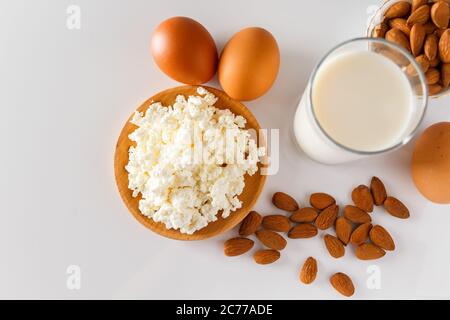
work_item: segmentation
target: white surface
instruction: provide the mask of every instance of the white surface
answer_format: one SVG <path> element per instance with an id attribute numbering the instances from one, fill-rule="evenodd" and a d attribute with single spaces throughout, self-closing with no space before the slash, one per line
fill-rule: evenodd
<path id="1" fill-rule="evenodd" d="M 313 162 L 298 151 L 291 137 L 291 125 L 296 105 L 314 65 L 329 48 L 341 41 L 364 34 L 368 8 L 378 0 L 264 1 L 122 1 L 77 0 L 71 1 L 34 1 L 0 0 L 0 106 L 2 123 L 0 127 L 1 162 L 0 171 L 0 298 L 249 298 L 279 299 L 340 298 L 328 284 L 328 276 L 337 271 L 348 273 L 354 280 L 357 290 L 354 297 L 364 299 L 399 298 L 450 298 L 450 258 L 449 207 L 433 205 L 420 196 L 411 181 L 409 167 L 412 144 L 390 155 L 335 167 L 324 166 Z M 334 260 L 328 256 L 320 239 L 291 240 L 278 263 L 268 266 L 255 265 L 250 254 L 235 258 L 225 258 L 222 252 L 223 241 L 237 234 L 236 230 L 211 240 L 199 242 L 179 242 L 159 237 L 137 223 L 127 211 L 118 195 L 113 178 L 113 153 L 117 136 L 126 118 L 143 100 L 162 89 L 178 85 L 160 72 L 149 56 L 148 47 L 151 30 L 163 19 L 175 15 L 191 16 L 205 25 L 221 47 L 233 33 L 246 26 L 255 25 L 264 27 L 273 32 L 279 43 L 282 55 L 280 74 L 272 90 L 263 98 L 247 104 L 265 128 L 280 128 L 280 169 L 277 175 L 269 177 L 256 209 L 265 214 L 279 212 L 269 203 L 273 191 L 287 191 L 305 205 L 309 192 L 324 191 L 335 195 L 341 204 L 348 202 L 352 187 L 368 181 L 374 173 L 384 179 L 389 191 L 409 205 L 413 217 L 406 221 L 396 220 L 379 210 L 373 214 L 375 221 L 390 229 L 399 249 L 379 261 L 366 263 L 356 260 L 350 250 L 343 259 Z M 299 267 L 309 254 L 319 259 L 319 276 L 314 285 L 306 287 L 297 281 Z M 449 97 L 431 103 L 424 125 L 450 119 Z M 82 12 L 81 30 L 69 31 L 66 27 L 66 7 L 72 3 L 80 5 Z M 66 286 L 66 267 L 78 264 L 81 268 L 81 290 L 69 291 Z M 381 291 L 366 288 L 366 268 L 375 263 L 381 270 Z"/>

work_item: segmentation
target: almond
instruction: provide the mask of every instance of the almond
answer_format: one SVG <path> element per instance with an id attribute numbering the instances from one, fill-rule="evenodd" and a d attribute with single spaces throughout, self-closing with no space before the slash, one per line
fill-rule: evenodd
<path id="1" fill-rule="evenodd" d="M 450 63 L 450 29 L 447 29 L 442 35 L 439 41 L 439 52 L 440 60 L 444 63 Z"/>
<path id="2" fill-rule="evenodd" d="M 408 17 L 407 21 L 408 25 L 413 26 L 413 25 L 418 23 L 420 24 L 424 24 L 429 20 L 430 16 L 430 7 L 427 5 L 423 5 L 419 7 Z"/>
<path id="3" fill-rule="evenodd" d="M 354 245 L 359 245 L 365 242 L 366 242 L 369 237 L 369 233 L 372 227 L 372 224 L 368 223 L 366 223 L 359 226 L 355 229 L 351 235 L 350 239 L 350 243 Z"/>
<path id="4" fill-rule="evenodd" d="M 450 63 L 446 63 L 448 64 L 443 64 L 441 68 L 441 72 L 442 84 L 444 88 L 447 88 L 450 84 Z"/>
<path id="5" fill-rule="evenodd" d="M 256 231 L 256 236 L 260 241 L 262 244 L 271 249 L 282 251 L 286 246 L 287 242 L 282 236 L 275 232 L 268 230 L 258 230 L 260 231 Z"/>
<path id="6" fill-rule="evenodd" d="M 339 206 L 335 205 L 332 205 L 327 208 L 321 212 L 315 221 L 315 223 L 318 229 L 323 230 L 327 229 L 334 225 L 334 223 L 338 215 L 339 210 Z"/>
<path id="7" fill-rule="evenodd" d="M 408 208 L 399 200 L 393 197 L 387 197 L 387 198 L 384 203 L 384 207 L 392 216 L 403 219 L 406 219 L 410 217 L 410 214 Z"/>
<path id="8" fill-rule="evenodd" d="M 432 21 L 429 21 L 423 25 L 426 33 L 428 35 L 434 33 L 434 32 L 436 29 L 436 27 Z"/>
<path id="9" fill-rule="evenodd" d="M 263 265 L 270 264 L 276 261 L 280 258 L 280 252 L 279 252 L 275 250 L 259 250 L 254 253 L 253 257 L 255 262 Z"/>
<path id="10" fill-rule="evenodd" d="M 422 51 L 426 35 L 425 29 L 424 28 L 422 24 L 417 23 L 412 26 L 410 36 L 410 44 L 411 50 L 414 56 L 418 56 Z"/>
<path id="11" fill-rule="evenodd" d="M 364 223 L 371 222 L 371 218 L 369 214 L 363 210 L 355 206 L 349 205 L 348 205 L 344 207 L 344 217 L 354 223 L 360 224 Z"/>
<path id="12" fill-rule="evenodd" d="M 412 0 L 412 12 L 413 12 L 418 8 L 423 5 L 427 4 L 428 2 L 428 0 Z"/>
<path id="13" fill-rule="evenodd" d="M 393 28 L 386 32 L 385 39 L 398 45 L 404 48 L 409 51 L 410 51 L 410 42 L 407 36 L 401 31 L 399 29 Z"/>
<path id="14" fill-rule="evenodd" d="M 372 177 L 370 187 L 370 189 L 374 202 L 375 205 L 380 206 L 382 205 L 387 197 L 387 194 L 386 189 L 382 181 L 377 177 Z"/>
<path id="15" fill-rule="evenodd" d="M 308 257 L 304 263 L 301 269 L 299 278 L 302 283 L 306 284 L 310 284 L 316 279 L 317 271 L 318 271 L 317 262 L 313 257 Z"/>
<path id="16" fill-rule="evenodd" d="M 439 93 L 443 90 L 443 87 L 439 84 L 435 84 L 433 85 L 429 85 L 428 88 L 429 95 L 431 96 L 435 95 Z"/>
<path id="17" fill-rule="evenodd" d="M 281 192 L 276 192 L 273 196 L 272 201 L 274 205 L 278 208 L 282 210 L 289 211 L 295 211 L 299 209 L 299 206 L 297 202 L 292 197 L 285 193 Z"/>
<path id="18" fill-rule="evenodd" d="M 432 85 L 438 83 L 441 77 L 440 74 L 439 70 L 438 70 L 435 68 L 429 68 L 429 69 L 425 74 L 426 80 L 428 85 Z"/>
<path id="19" fill-rule="evenodd" d="M 431 9 L 431 18 L 433 22 L 438 28 L 442 29 L 446 29 L 448 26 L 449 21 L 450 17 L 450 12 L 449 5 L 443 1 L 439 1 L 434 4 L 433 5 Z"/>
<path id="20" fill-rule="evenodd" d="M 421 55 L 417 57 L 415 59 L 420 66 L 423 72 L 425 73 L 427 71 L 430 66 L 430 62 L 426 56 L 425 55 Z"/>
<path id="21" fill-rule="evenodd" d="M 290 222 L 288 218 L 282 215 L 268 215 L 270 216 L 265 216 L 262 221 L 262 225 L 265 229 L 280 232 L 288 232 L 291 226 Z"/>
<path id="22" fill-rule="evenodd" d="M 318 211 L 314 208 L 309 207 L 305 207 L 300 209 L 296 211 L 290 216 L 290 220 L 294 222 L 300 223 L 305 222 L 314 222 L 318 215 Z"/>
<path id="23" fill-rule="evenodd" d="M 381 248 L 373 244 L 369 243 L 363 243 L 356 248 L 355 254 L 358 259 L 363 260 L 371 260 L 378 259 L 384 256 L 385 255 L 385 251 Z"/>
<path id="24" fill-rule="evenodd" d="M 242 222 L 240 226 L 239 233 L 239 235 L 244 236 L 248 236 L 254 233 L 258 229 L 261 224 L 262 220 L 262 216 L 255 211 L 251 211 L 245 218 Z"/>
<path id="25" fill-rule="evenodd" d="M 353 295 L 355 291 L 355 289 L 352 281 L 350 277 L 347 275 L 343 273 L 339 272 L 330 277 L 330 281 L 331 285 L 341 294 L 347 297 L 349 297 Z"/>
<path id="26" fill-rule="evenodd" d="M 335 199 L 331 196 L 325 193 L 313 193 L 310 197 L 310 205 L 317 209 L 322 210 L 336 203 Z"/>
<path id="27" fill-rule="evenodd" d="M 341 242 L 345 245 L 349 243 L 352 230 L 352 224 L 349 220 L 344 217 L 340 217 L 336 219 L 335 228 L 337 237 L 341 240 Z"/>
<path id="28" fill-rule="evenodd" d="M 441 62 L 439 56 L 438 56 L 434 59 L 429 61 L 429 66 L 432 67 L 437 67 L 440 63 Z"/>
<path id="29" fill-rule="evenodd" d="M 374 29 L 372 33 L 372 36 L 375 38 L 384 38 L 386 33 L 388 30 L 389 29 L 386 23 L 383 22 L 383 23 L 378 24 Z"/>
<path id="30" fill-rule="evenodd" d="M 410 35 L 411 30 L 407 23 L 406 19 L 400 18 L 396 18 L 389 21 L 389 25 L 391 28 L 395 28 L 401 30 L 408 38 Z"/>
<path id="31" fill-rule="evenodd" d="M 395 250 L 395 244 L 391 236 L 386 229 L 379 225 L 375 225 L 370 231 L 369 235 L 372 242 L 379 247 L 385 250 L 386 250 L 390 251 Z"/>
<path id="32" fill-rule="evenodd" d="M 292 239 L 306 238 L 310 238 L 316 236 L 318 233 L 317 227 L 315 225 L 307 223 L 301 223 L 291 229 L 288 234 L 288 237 Z"/>
<path id="33" fill-rule="evenodd" d="M 428 60 L 432 60 L 436 58 L 438 53 L 438 37 L 434 34 L 430 34 L 426 36 L 426 37 L 424 45 L 424 50 L 425 54 L 428 59 Z"/>
<path id="34" fill-rule="evenodd" d="M 328 234 L 327 233 L 324 237 L 324 242 L 327 249 L 330 255 L 335 258 L 339 258 L 345 255 L 345 248 L 343 244 L 338 238 Z"/>
<path id="35" fill-rule="evenodd" d="M 387 10 L 384 14 L 386 18 L 391 19 L 396 18 L 403 17 L 409 14 L 411 9 L 411 4 L 407 1 L 400 1 L 398 2 L 397 2 L 387 9 Z"/>
<path id="36" fill-rule="evenodd" d="M 224 252 L 226 256 L 236 256 L 244 254 L 252 248 L 254 244 L 254 241 L 250 239 L 240 237 L 236 237 L 228 240 L 224 243 Z"/>
<path id="37" fill-rule="evenodd" d="M 364 185 L 359 185 L 359 186 L 355 188 L 352 192 L 352 199 L 356 206 L 361 209 L 367 212 L 372 212 L 373 210 L 374 204 L 372 196 L 368 187 Z"/>

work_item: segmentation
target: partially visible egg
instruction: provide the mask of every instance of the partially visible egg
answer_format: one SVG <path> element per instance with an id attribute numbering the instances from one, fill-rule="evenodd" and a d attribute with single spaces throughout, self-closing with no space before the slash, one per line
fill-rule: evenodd
<path id="1" fill-rule="evenodd" d="M 223 89 L 228 95 L 236 100 L 246 101 L 253 100 L 261 96 L 269 90 L 273 84 L 278 74 L 280 62 L 280 52 L 276 41 L 272 34 L 264 29 L 256 27 L 252 27 L 241 30 L 232 37 L 225 46 L 221 54 L 218 70 L 218 79 Z"/>
<path id="2" fill-rule="evenodd" d="M 216 45 L 211 35 L 201 24 L 194 20 L 186 17 L 172 17 L 162 22 L 156 29 L 153 34 L 151 41 L 151 53 L 156 63 L 162 71 L 174 80 L 187 84 L 196 85 L 204 83 L 210 80 L 214 75 L 217 69 L 218 57 Z"/>
<path id="3" fill-rule="evenodd" d="M 419 191 L 428 199 L 433 202 L 441 204 L 450 204 L 450 122 L 441 122 L 433 125 L 426 129 L 418 139 L 415 145 L 412 161 L 412 176 L 415 184 Z"/>

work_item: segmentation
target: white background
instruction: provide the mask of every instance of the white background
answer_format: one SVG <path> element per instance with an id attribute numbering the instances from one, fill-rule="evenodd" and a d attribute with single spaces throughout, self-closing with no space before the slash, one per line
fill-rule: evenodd
<path id="1" fill-rule="evenodd" d="M 36 1 L 0 0 L 0 197 L 0 298 L 94 298 L 211 299 L 340 299 L 328 282 L 328 277 L 339 270 L 353 277 L 357 299 L 450 298 L 450 261 L 449 206 L 439 206 L 426 201 L 416 190 L 409 175 L 412 144 L 389 155 L 344 165 L 331 167 L 315 163 L 298 151 L 291 137 L 291 124 L 296 105 L 314 65 L 327 50 L 341 41 L 364 35 L 371 5 L 379 4 L 377 0 L 263 1 L 259 0 L 207 1 L 152 1 L 60 0 Z M 133 219 L 119 198 L 113 175 L 113 155 L 116 139 L 126 118 L 141 102 L 158 91 L 178 85 L 159 71 L 150 56 L 148 48 L 151 32 L 160 21 L 174 15 L 190 16 L 201 22 L 213 35 L 219 48 L 236 32 L 247 26 L 261 26 L 271 31 L 277 39 L 281 50 L 281 69 L 275 85 L 266 96 L 247 104 L 264 128 L 280 128 L 280 169 L 277 175 L 269 177 L 256 207 L 263 214 L 280 213 L 269 202 L 274 191 L 286 191 L 306 205 L 309 192 L 324 191 L 334 195 L 342 206 L 350 202 L 349 193 L 355 185 L 369 183 L 371 175 L 378 175 L 384 180 L 390 193 L 400 198 L 411 208 L 411 219 L 404 221 L 391 217 L 379 209 L 373 214 L 374 220 L 391 231 L 398 249 L 377 262 L 360 262 L 348 246 L 346 257 L 338 260 L 329 257 L 320 238 L 305 240 L 290 240 L 278 263 L 267 266 L 255 265 L 250 254 L 230 259 L 223 255 L 223 241 L 237 234 L 236 230 L 210 240 L 199 242 L 179 242 L 163 238 L 146 229 Z M 424 126 L 437 122 L 450 120 L 450 97 L 430 102 Z M 319 260 L 318 281 L 307 287 L 298 282 L 298 269 L 309 254 Z M 69 4 L 79 4 L 82 13 L 81 30 L 67 30 L 66 25 L 66 9 Z M 69 291 L 66 286 L 68 265 L 79 265 L 81 269 L 81 290 Z M 374 264 L 380 268 L 381 290 L 371 290 L 366 286 L 368 266 Z M 210 85 L 218 86 L 215 79 Z"/>

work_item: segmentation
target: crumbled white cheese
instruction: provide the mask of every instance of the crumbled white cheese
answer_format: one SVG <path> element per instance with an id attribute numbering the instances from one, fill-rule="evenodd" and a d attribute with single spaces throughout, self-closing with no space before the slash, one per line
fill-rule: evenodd
<path id="1" fill-rule="evenodd" d="M 222 217 L 226 218 L 234 211 L 243 205 L 238 198 L 244 188 L 244 174 L 253 175 L 258 169 L 257 164 L 260 156 L 264 154 L 264 148 L 257 148 L 256 143 L 245 128 L 246 119 L 235 115 L 229 110 L 223 110 L 213 107 L 218 98 L 200 86 L 197 91 L 198 96 L 189 96 L 187 100 L 180 94 L 173 106 L 165 107 L 158 103 L 152 103 L 144 114 L 136 112 L 131 121 L 138 128 L 128 136 L 136 145 L 129 148 L 129 161 L 126 167 L 128 172 L 129 186 L 135 198 L 141 193 L 139 204 L 141 213 L 157 222 L 163 222 L 167 228 L 179 229 L 183 233 L 191 234 L 204 227 L 210 222 L 217 220 L 218 213 L 222 210 Z"/>

